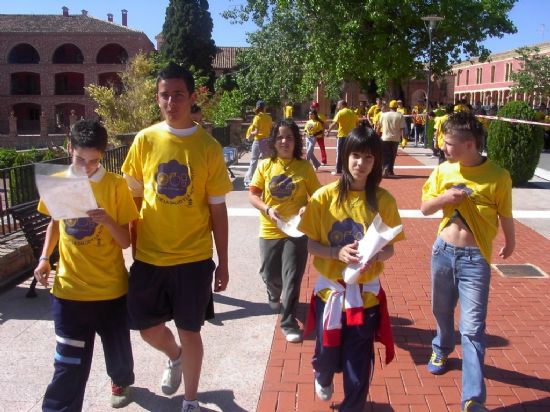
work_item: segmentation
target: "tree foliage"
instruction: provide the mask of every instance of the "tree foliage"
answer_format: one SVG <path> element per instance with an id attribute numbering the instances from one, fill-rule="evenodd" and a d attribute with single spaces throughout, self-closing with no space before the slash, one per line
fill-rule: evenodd
<path id="1" fill-rule="evenodd" d="M 544 96 L 550 96 L 550 56 L 541 54 L 539 47 L 523 47 L 516 50 L 519 56 L 515 59 L 520 61 L 522 71 L 513 72 L 510 77 L 515 83 L 512 88 L 512 92 L 532 94 L 541 94 Z"/>
<path id="2" fill-rule="evenodd" d="M 432 51 L 433 73 L 438 74 L 447 73 L 451 64 L 472 56 L 479 56 L 483 62 L 491 52 L 480 43 L 489 37 L 501 37 L 506 33 L 513 33 L 517 30 L 507 16 L 516 0 L 441 0 L 437 2 L 425 0 L 248 0 L 245 4 L 226 11 L 225 16 L 236 21 L 252 20 L 260 27 L 257 32 L 249 34 L 248 40 L 252 47 L 239 61 L 244 66 L 238 80 L 246 95 L 255 93 L 272 103 L 287 99 L 300 99 L 312 92 L 321 80 L 332 98 L 338 94 L 343 80 L 358 80 L 366 84 L 374 79 L 379 87 L 384 87 L 390 80 L 414 77 L 423 70 L 428 59 L 429 36 L 421 16 L 436 15 L 444 17 L 436 32 Z"/>
<path id="3" fill-rule="evenodd" d="M 162 31 L 163 41 L 160 52 L 166 60 L 182 64 L 186 67 L 193 67 L 204 75 L 212 78 L 212 63 L 217 51 L 212 35 L 213 23 L 209 10 L 208 0 L 171 0 L 166 10 L 166 16 Z"/>
<path id="4" fill-rule="evenodd" d="M 495 120 L 490 123 L 488 134 L 488 157 L 510 172 L 512 180 L 514 186 L 524 183 L 532 178 L 538 163 L 544 142 L 543 129 L 537 126 Z M 535 121 L 535 112 L 523 101 L 513 101 L 508 103 L 498 111 L 498 116 L 516 119 Z"/>
<path id="5" fill-rule="evenodd" d="M 95 111 L 100 117 L 109 134 L 111 139 L 120 134 L 138 131 L 155 123 L 160 120 L 160 112 L 155 98 L 156 92 L 156 74 L 157 68 L 154 60 L 143 54 L 138 54 L 132 58 L 125 70 L 120 74 L 122 86 L 122 90 L 118 94 L 114 87 L 108 87 L 92 84 L 85 88 L 86 92 L 97 104 Z"/>

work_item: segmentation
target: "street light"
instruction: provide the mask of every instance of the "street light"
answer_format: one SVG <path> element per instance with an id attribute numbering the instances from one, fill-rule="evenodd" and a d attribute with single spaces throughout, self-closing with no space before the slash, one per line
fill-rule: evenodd
<path id="1" fill-rule="evenodd" d="M 425 26 L 428 31 L 429 39 L 429 52 L 428 71 L 427 98 L 426 107 L 427 121 L 430 108 L 431 82 L 432 70 L 432 41 L 434 32 L 437 26 L 443 19 L 445 18 L 433 15 L 420 18 L 424 21 Z"/>

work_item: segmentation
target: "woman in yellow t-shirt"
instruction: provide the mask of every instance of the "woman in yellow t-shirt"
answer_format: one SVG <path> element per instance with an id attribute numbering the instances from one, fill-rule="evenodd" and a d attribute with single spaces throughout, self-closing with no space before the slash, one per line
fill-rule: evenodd
<path id="1" fill-rule="evenodd" d="M 342 274 L 347 265 L 359 263 L 358 241 L 363 238 L 368 228 L 378 214 L 385 225 L 393 227 L 401 224 L 395 199 L 385 190 L 379 187 L 382 176 L 382 141 L 371 128 L 360 126 L 350 131 L 343 152 L 343 173 L 340 179 L 319 189 L 309 201 L 298 228 L 309 237 L 308 250 L 314 257 L 313 264 L 319 275 L 314 291 L 311 313 L 315 319 L 308 318 L 305 334 L 309 331 L 309 326 L 314 323 L 317 337 L 313 360 L 315 393 L 319 399 L 327 401 L 332 397 L 334 373 L 342 371 L 344 382 L 344 398 L 339 410 L 360 411 L 364 410 L 374 363 L 374 336 L 386 346 L 386 364 L 393 358 L 394 347 L 386 301 L 379 279 L 384 267 L 383 262 L 394 254 L 393 243 L 404 238 L 403 232 L 399 234 L 370 261 L 360 269 L 358 280 L 348 284 L 344 283 Z"/>
<path id="2" fill-rule="evenodd" d="M 280 326 L 288 342 L 301 342 L 302 336 L 296 317 L 301 281 L 307 261 L 307 238 L 296 230 L 295 223 L 303 211 L 308 199 L 321 185 L 310 163 L 302 158 L 302 142 L 298 127 L 293 121 L 282 120 L 273 127 L 271 132 L 272 156 L 263 160 L 258 166 L 250 185 L 249 200 L 252 205 L 262 212 L 260 218 L 260 237 L 261 275 L 266 285 L 269 304 L 272 309 L 280 312 L 281 316 Z"/>
<path id="3" fill-rule="evenodd" d="M 267 157 L 268 148 L 269 144 L 268 140 L 270 131 L 272 126 L 272 118 L 269 114 L 265 112 L 265 102 L 259 99 L 256 104 L 255 115 L 251 126 L 252 130 L 248 135 L 248 139 L 253 138 L 251 153 L 250 164 L 244 178 L 244 185 L 246 189 L 248 187 L 256 169 L 259 160 Z"/>
<path id="4" fill-rule="evenodd" d="M 304 129 L 306 140 L 306 159 L 310 161 L 315 169 L 316 170 L 320 167 L 321 163 L 316 157 L 314 153 L 315 143 L 320 139 L 324 139 L 324 124 L 320 119 L 318 115 L 316 110 L 310 108 L 309 115 L 309 121 L 305 124 Z M 323 164 L 326 164 L 326 151 L 325 153 L 324 160 Z M 324 148 L 324 141 L 323 143 L 323 150 Z"/>

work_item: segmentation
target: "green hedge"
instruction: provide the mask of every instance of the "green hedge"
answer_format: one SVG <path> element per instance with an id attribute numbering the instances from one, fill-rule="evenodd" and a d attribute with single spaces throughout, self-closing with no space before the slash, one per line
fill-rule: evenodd
<path id="1" fill-rule="evenodd" d="M 514 186 L 527 182 L 532 178 L 536 169 L 544 143 L 544 132 L 541 127 L 495 120 L 490 123 L 488 134 L 488 157 L 510 172 L 512 180 Z M 535 120 L 535 112 L 525 102 L 517 101 L 511 101 L 499 110 L 498 116 L 531 121 Z"/>

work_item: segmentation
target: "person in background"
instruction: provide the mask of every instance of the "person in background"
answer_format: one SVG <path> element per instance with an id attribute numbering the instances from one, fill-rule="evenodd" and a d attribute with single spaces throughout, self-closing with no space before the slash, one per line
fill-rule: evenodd
<path id="1" fill-rule="evenodd" d="M 293 116 L 293 107 L 291 103 L 290 102 L 286 102 L 284 106 L 284 118 L 287 119 L 292 120 Z"/>
<path id="2" fill-rule="evenodd" d="M 404 116 L 401 113 L 397 112 L 398 104 L 396 100 L 391 100 L 389 104 L 389 111 L 385 112 L 382 112 L 379 122 L 382 133 L 381 137 L 382 141 L 383 169 L 383 177 L 387 178 L 395 176 L 394 167 L 396 157 L 399 143 L 406 135 L 406 125 Z"/>
<path id="3" fill-rule="evenodd" d="M 337 175 L 342 174 L 342 160 L 341 155 L 345 139 L 350 131 L 357 125 L 358 119 L 355 113 L 347 107 L 347 102 L 344 100 L 339 100 L 336 107 L 337 111 L 332 123 L 326 131 L 327 138 L 331 130 L 338 126 L 337 139 L 336 162 L 335 170 L 330 174 Z"/>
<path id="4" fill-rule="evenodd" d="M 309 119 L 304 126 L 304 132 L 307 144 L 306 147 L 306 159 L 311 162 L 315 170 L 319 168 L 321 164 L 314 154 L 315 143 L 320 139 L 324 139 L 324 124 L 320 119 L 316 110 L 313 109 L 309 111 Z M 326 156 L 326 151 L 321 149 L 322 163 L 326 165 L 327 161 Z M 323 142 L 323 148 L 324 150 L 324 140 Z"/>
<path id="5" fill-rule="evenodd" d="M 251 155 L 250 164 L 244 178 L 244 185 L 247 189 L 251 181 L 259 160 L 267 156 L 269 143 L 268 140 L 273 121 L 271 116 L 265 112 L 265 102 L 262 100 L 257 100 L 255 111 L 256 114 L 253 119 L 252 125 L 252 130 L 249 135 L 249 139 L 253 137 L 253 142 L 251 150 Z"/>

